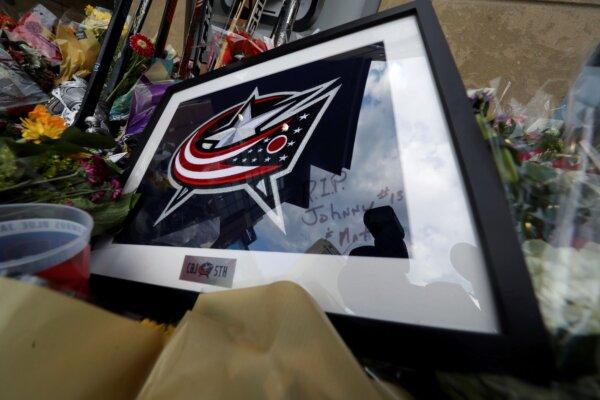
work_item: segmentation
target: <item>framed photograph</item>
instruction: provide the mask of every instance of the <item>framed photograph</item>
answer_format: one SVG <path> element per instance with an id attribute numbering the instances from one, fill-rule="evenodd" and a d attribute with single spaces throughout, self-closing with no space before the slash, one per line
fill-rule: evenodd
<path id="1" fill-rule="evenodd" d="M 543 374 L 551 364 L 542 322 L 499 179 L 431 5 L 423 0 L 294 42 L 256 57 L 171 87 L 144 132 L 146 145 L 138 152 L 124 190 L 142 195 L 127 225 L 117 236 L 95 246 L 92 259 L 93 282 L 103 293 L 150 308 L 154 306 L 171 312 L 183 303 L 177 293 L 210 292 L 290 280 L 302 285 L 319 302 L 356 356 L 427 368 L 495 370 Z"/>

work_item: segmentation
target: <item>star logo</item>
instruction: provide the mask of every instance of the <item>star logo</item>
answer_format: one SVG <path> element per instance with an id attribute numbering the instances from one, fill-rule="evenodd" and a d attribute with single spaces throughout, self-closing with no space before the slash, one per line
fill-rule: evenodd
<path id="1" fill-rule="evenodd" d="M 226 193 L 241 190 L 245 191 L 264 212 L 267 217 L 285 233 L 285 228 L 277 180 L 291 173 L 316 128 L 341 86 L 333 80 L 299 92 L 280 92 L 260 95 L 257 87 L 247 99 L 220 112 L 201 125 L 185 138 L 173 154 L 169 164 L 168 179 L 175 192 L 156 221 L 155 226 L 195 195 Z M 287 136 L 294 134 L 294 141 Z"/>

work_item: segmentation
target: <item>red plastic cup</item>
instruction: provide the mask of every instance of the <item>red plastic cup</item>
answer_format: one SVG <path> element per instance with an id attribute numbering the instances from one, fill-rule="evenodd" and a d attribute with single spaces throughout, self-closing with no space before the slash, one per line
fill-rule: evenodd
<path id="1" fill-rule="evenodd" d="M 94 222 L 89 214 L 79 209 L 67 206 L 50 204 L 14 204 L 0 206 L 0 275 L 16 276 L 25 275 L 37 275 L 48 281 L 50 285 L 60 290 L 74 292 L 81 295 L 87 294 L 88 290 L 90 253 L 89 241 Z"/>

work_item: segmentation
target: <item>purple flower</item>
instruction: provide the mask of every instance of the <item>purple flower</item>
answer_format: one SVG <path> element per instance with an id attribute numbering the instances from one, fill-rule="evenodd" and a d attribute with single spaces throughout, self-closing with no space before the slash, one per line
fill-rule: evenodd
<path id="1" fill-rule="evenodd" d="M 91 202 L 97 203 L 104 197 L 105 191 L 102 190 L 91 194 L 89 198 Z"/>
<path id="2" fill-rule="evenodd" d="M 112 190 L 110 197 L 110 200 L 113 201 L 117 200 L 121 195 L 122 193 L 122 188 L 121 184 L 119 180 L 115 178 L 112 178 L 110 182 L 110 186 Z"/>
<path id="3" fill-rule="evenodd" d="M 85 171 L 87 179 L 91 184 L 98 185 L 103 183 L 107 179 L 108 175 L 108 169 L 105 164 L 103 160 L 100 156 L 94 155 L 90 159 L 86 160 L 81 160 L 80 164 L 83 170 Z"/>

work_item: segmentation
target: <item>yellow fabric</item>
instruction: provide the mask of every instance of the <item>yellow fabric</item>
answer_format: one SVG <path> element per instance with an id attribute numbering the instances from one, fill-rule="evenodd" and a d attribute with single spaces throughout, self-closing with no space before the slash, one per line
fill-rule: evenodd
<path id="1" fill-rule="evenodd" d="M 280 282 L 266 286 L 201 295 L 192 311 L 187 313 L 160 356 L 139 396 L 139 400 L 160 399 L 339 399 L 378 399 L 382 398 L 339 337 L 323 313 L 305 291 L 297 285 L 287 282 Z"/>
<path id="2" fill-rule="evenodd" d="M 245 399 L 361 399 L 410 398 L 403 391 L 395 394 L 383 385 L 376 385 L 370 380 L 341 340 L 325 315 L 305 291 L 293 283 L 281 282 L 266 286 L 200 295 L 193 310 L 188 312 L 168 341 L 160 330 L 115 315 L 85 303 L 42 288 L 0 277 L 0 398 L 5 399 L 142 399 Z"/>
<path id="3" fill-rule="evenodd" d="M 0 277 L 0 398 L 4 400 L 15 399 L 130 399 L 134 398 L 163 346 L 163 334 L 153 329 L 145 328 L 135 321 L 126 319 L 85 303 L 46 289 Z"/>
<path id="4" fill-rule="evenodd" d="M 78 39 L 71 25 L 58 23 L 55 42 L 58 46 L 63 57 L 60 67 L 60 75 L 54 84 L 59 84 L 69 80 L 75 75 L 83 78 L 91 74 L 94 65 L 100 49 L 100 44 L 91 29 L 84 30 L 85 38 Z"/>

